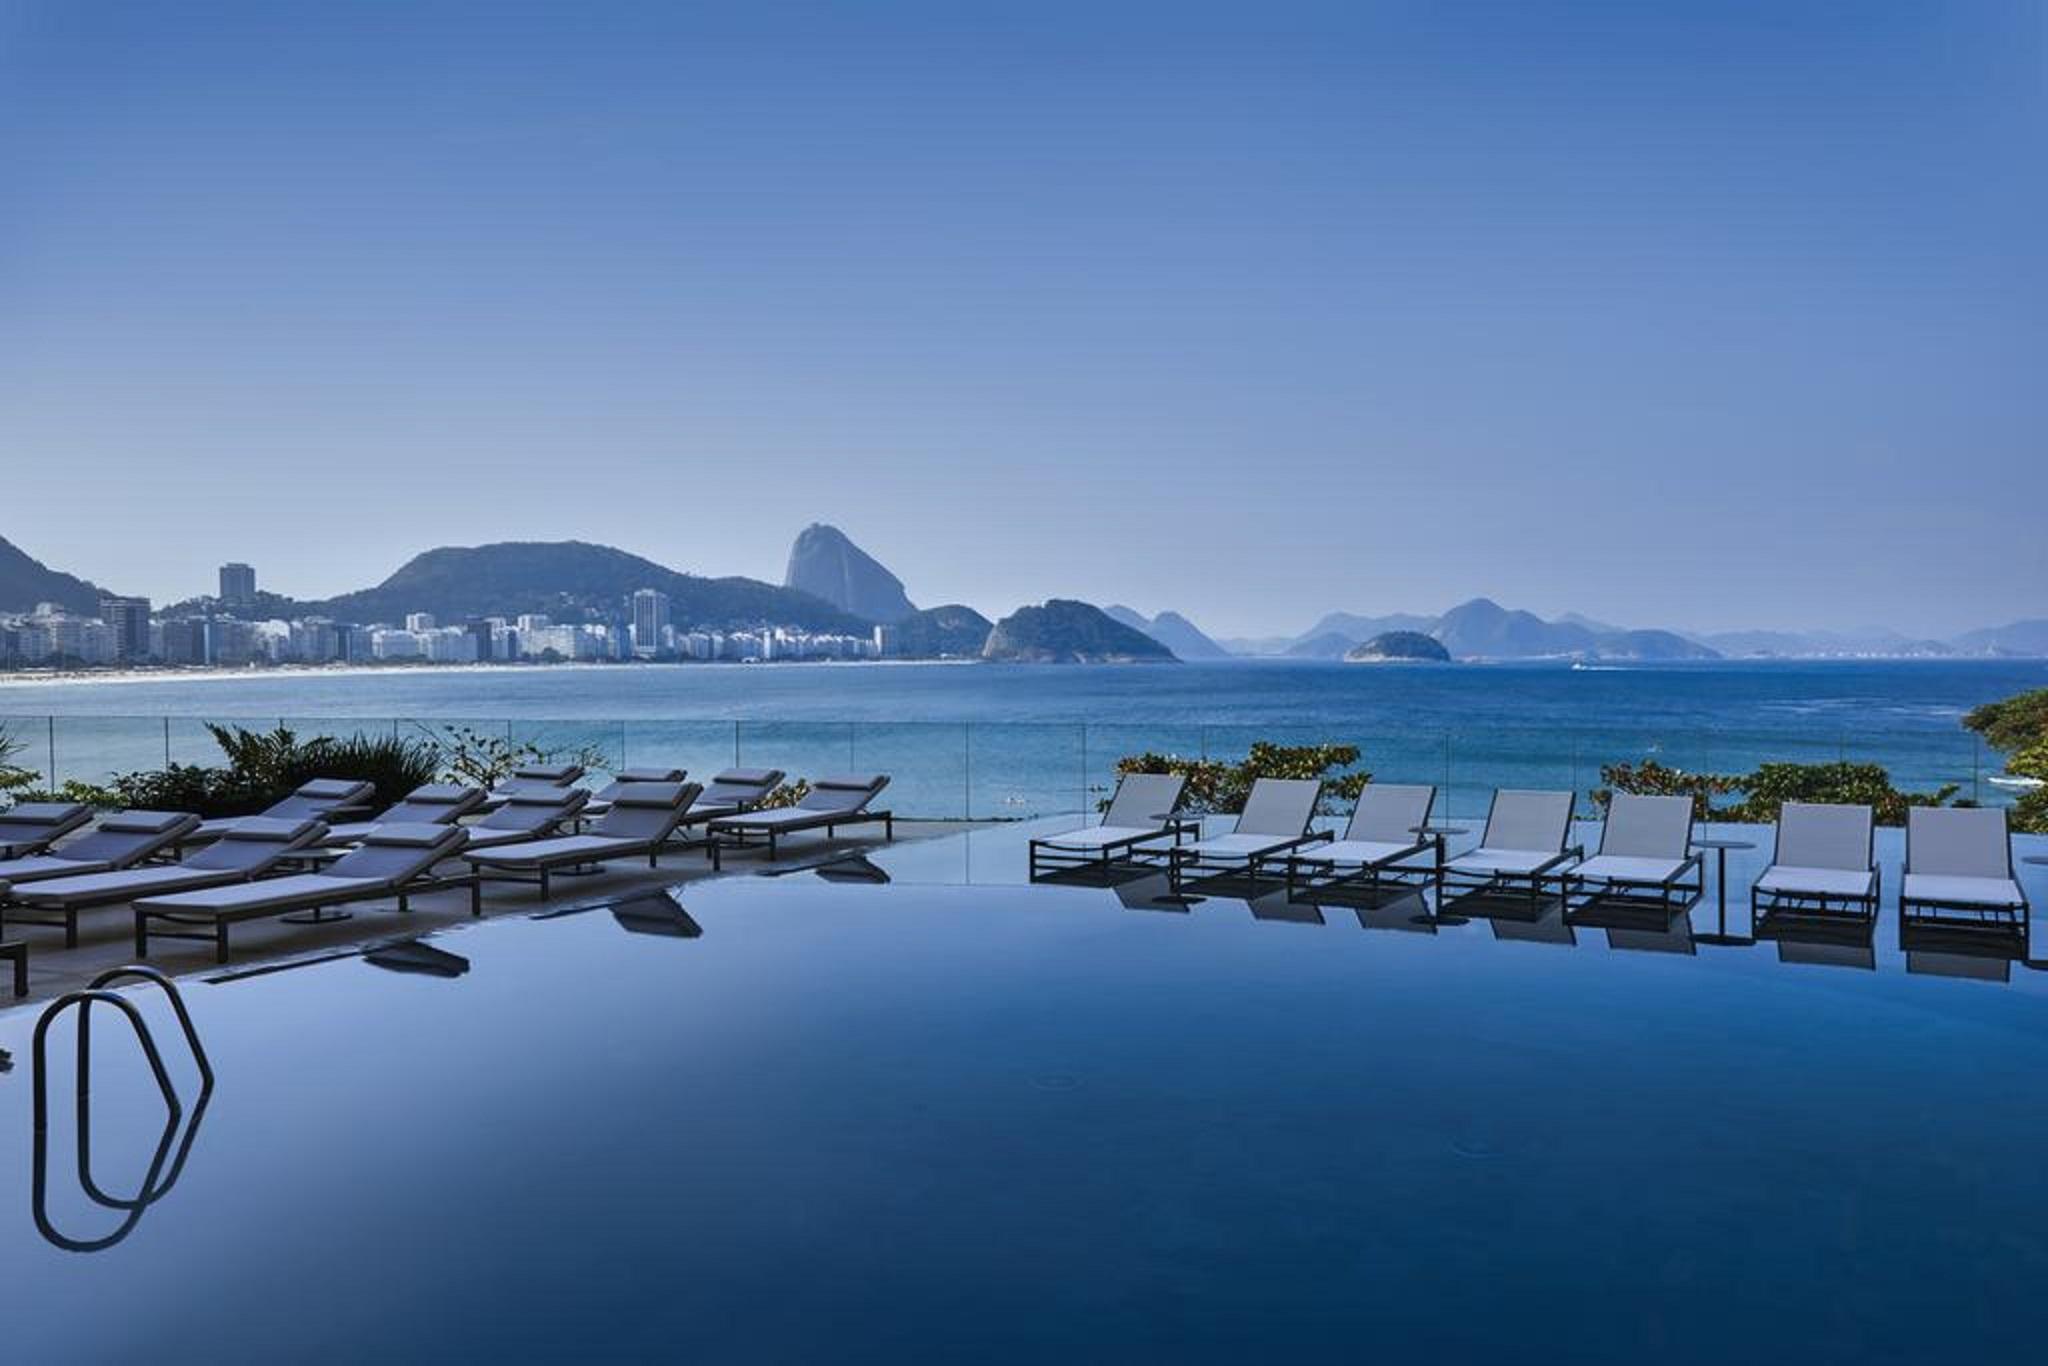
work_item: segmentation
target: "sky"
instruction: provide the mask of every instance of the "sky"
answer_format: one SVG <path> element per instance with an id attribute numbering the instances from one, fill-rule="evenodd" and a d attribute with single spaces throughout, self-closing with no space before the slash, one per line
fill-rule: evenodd
<path id="1" fill-rule="evenodd" d="M 600 540 L 687 571 L 780 579 L 790 540 L 810 520 L 833 521 L 898 573 L 920 605 L 962 600 L 995 614 L 1054 595 L 1183 611 L 1217 635 L 1299 632 L 1326 611 L 1437 611 L 1477 594 L 1541 612 L 1685 629 L 1884 626 L 1930 635 L 2048 613 L 2048 6 L 2029 0 L 1658 3 L 1010 4 L 158 3 L 0 2 L 0 533 L 51 565 L 163 601 L 211 590 L 218 562 L 251 561 L 268 589 L 313 598 L 374 583 L 422 548 L 510 539 Z"/>

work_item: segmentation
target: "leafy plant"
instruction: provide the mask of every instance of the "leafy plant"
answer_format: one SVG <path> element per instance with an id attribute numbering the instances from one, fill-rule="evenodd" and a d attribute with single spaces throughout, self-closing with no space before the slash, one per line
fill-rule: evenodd
<path id="1" fill-rule="evenodd" d="M 1243 760 L 1237 761 L 1145 753 L 1118 759 L 1116 773 L 1177 774 L 1186 780 L 1183 802 L 1188 811 L 1202 813 L 1241 813 L 1253 783 L 1259 778 L 1318 779 L 1324 781 L 1323 808 L 1327 814 L 1355 801 L 1372 776 L 1366 771 L 1345 772 L 1361 759 L 1357 746 L 1334 744 L 1289 747 L 1261 740 L 1252 744 Z"/>
<path id="2" fill-rule="evenodd" d="M 2004 771 L 2011 776 L 2048 781 L 2048 689 L 2039 689 L 1975 708 L 1963 718 L 1963 726 L 1981 735 L 1992 747 L 2008 753 Z M 2048 787 L 2038 787 L 2022 794 L 2010 810 L 2009 819 L 2014 831 L 2048 835 Z"/>
<path id="3" fill-rule="evenodd" d="M 799 778 L 793 781 L 780 784 L 769 793 L 759 805 L 764 809 L 793 807 L 799 804 L 810 791 L 810 784 L 807 779 Z"/>
<path id="4" fill-rule="evenodd" d="M 21 767 L 15 761 L 27 750 L 27 742 L 15 735 L 5 723 L 0 723 L 0 792 L 16 800 L 26 799 L 24 794 L 41 780 L 41 775 L 32 769 Z"/>
<path id="5" fill-rule="evenodd" d="M 1878 825 L 1903 825 L 1909 807 L 1946 805 L 1954 799 L 1959 787 L 1950 783 L 1931 793 L 1905 793 L 1895 788 L 1883 766 L 1865 763 L 1836 762 L 1816 764 L 1766 763 L 1747 775 L 1692 774 L 1650 761 L 1604 765 L 1601 771 L 1602 786 L 1591 793 L 1595 806 L 1604 811 L 1614 792 L 1654 795 L 1687 795 L 1693 798 L 1695 819 L 1764 825 L 1775 822 L 1785 801 L 1870 805 Z M 1715 806 L 1711 798 L 1742 793 L 1741 801 Z"/>
<path id="6" fill-rule="evenodd" d="M 594 745 L 545 746 L 531 742 L 514 742 L 509 736 L 457 724 L 434 726 L 419 722 L 419 731 L 430 738 L 439 752 L 443 780 L 487 788 L 493 787 L 510 777 L 517 768 L 531 764 L 574 762 L 588 769 L 605 769 L 610 759 L 604 750 Z"/>

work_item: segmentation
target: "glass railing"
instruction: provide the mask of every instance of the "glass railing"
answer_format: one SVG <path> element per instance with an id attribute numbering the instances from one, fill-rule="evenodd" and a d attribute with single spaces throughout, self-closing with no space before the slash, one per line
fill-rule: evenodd
<path id="1" fill-rule="evenodd" d="M 1494 788 L 1566 788 L 1584 795 L 1601 786 L 1606 765 L 1655 763 L 1692 773 L 1744 774 L 1769 761 L 1878 763 L 1901 791 L 1929 794 L 1953 785 L 1957 799 L 2008 805 L 2016 790 L 1991 782 L 2003 760 L 1974 737 L 1917 731 L 1748 735 L 1736 730 L 1653 730 L 1495 726 L 1444 731 L 1333 724 L 1236 726 L 989 722 L 916 722 L 663 719 L 346 718 L 293 717 L 224 719 L 223 723 L 259 729 L 281 724 L 300 736 L 407 738 L 441 746 L 496 746 L 502 754 L 577 759 L 599 785 L 623 767 L 683 768 L 700 781 L 727 767 L 778 768 L 794 778 L 877 771 L 892 776 L 887 805 L 906 819 L 1001 820 L 1093 811 L 1115 785 L 1120 760 L 1144 754 L 1235 762 L 1261 742 L 1290 746 L 1355 746 L 1358 759 L 1337 772 L 1367 772 L 1377 781 L 1433 784 L 1439 789 L 1438 816 L 1468 822 L 1482 818 Z M 103 785 L 118 774 L 179 764 L 218 765 L 223 759 L 203 717 L 0 715 L 4 762 L 56 787 L 68 782 Z"/>

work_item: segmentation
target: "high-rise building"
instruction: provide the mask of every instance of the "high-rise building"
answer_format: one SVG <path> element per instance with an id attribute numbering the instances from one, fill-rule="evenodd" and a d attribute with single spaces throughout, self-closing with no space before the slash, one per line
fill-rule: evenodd
<path id="1" fill-rule="evenodd" d="M 655 589 L 641 589 L 632 594 L 632 641 L 635 654 L 651 656 L 664 648 L 664 641 L 670 622 L 670 597 Z"/>
<path id="2" fill-rule="evenodd" d="M 415 634 L 419 634 L 435 630 L 437 624 L 433 613 L 408 613 L 405 618 L 405 630 Z"/>
<path id="3" fill-rule="evenodd" d="M 146 659 L 150 653 L 150 627 L 151 605 L 149 598 L 109 595 L 100 598 L 100 617 L 112 633 L 115 660 L 119 663 Z"/>
<path id="4" fill-rule="evenodd" d="M 219 567 L 219 601 L 225 606 L 244 606 L 254 604 L 256 597 L 256 578 L 254 568 L 244 563 L 227 563 Z"/>

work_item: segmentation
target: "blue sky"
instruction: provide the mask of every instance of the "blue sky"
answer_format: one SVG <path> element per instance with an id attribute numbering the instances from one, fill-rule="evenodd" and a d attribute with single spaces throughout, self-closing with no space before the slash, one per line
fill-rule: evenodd
<path id="1" fill-rule="evenodd" d="M 2037 3 L 1113 5 L 115 4 L 0 0 L 0 533 L 53 564 L 162 599 L 205 590 L 221 558 L 249 559 L 275 589 L 312 597 L 370 583 L 426 545 L 569 536 L 614 543 L 684 569 L 778 578 L 789 540 L 808 520 L 834 520 L 901 574 L 918 602 L 965 600 L 996 613 L 1053 594 L 1184 610 L 1218 633 L 1299 630 L 1325 610 L 1435 610 L 1480 592 L 1534 609 L 1685 628 L 1881 624 L 1934 633 L 2048 612 L 2048 79 L 2048 8 Z"/>

